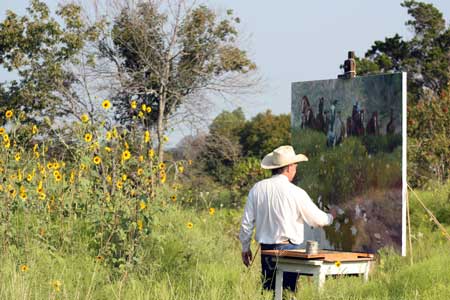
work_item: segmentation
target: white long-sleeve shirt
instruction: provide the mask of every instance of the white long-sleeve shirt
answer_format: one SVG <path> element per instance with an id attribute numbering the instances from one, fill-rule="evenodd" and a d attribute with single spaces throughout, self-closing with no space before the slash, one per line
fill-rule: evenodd
<path id="1" fill-rule="evenodd" d="M 324 212 L 317 207 L 306 192 L 297 186 L 291 183 L 285 175 L 280 174 L 256 183 L 250 191 L 248 197 L 244 210 L 239 237 L 242 245 L 242 251 L 248 251 L 250 248 L 250 244 L 253 231 L 256 225 L 256 231 L 255 240 L 260 243 L 267 244 L 274 244 L 283 242 L 289 240 L 295 244 L 299 244 L 303 242 L 304 238 L 304 222 L 314 227 L 319 227 L 332 224 L 333 220 L 333 216 Z"/>

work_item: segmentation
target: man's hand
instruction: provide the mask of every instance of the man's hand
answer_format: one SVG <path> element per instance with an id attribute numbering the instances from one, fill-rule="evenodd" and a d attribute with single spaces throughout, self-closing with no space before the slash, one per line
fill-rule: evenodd
<path id="1" fill-rule="evenodd" d="M 242 260 L 245 266 L 248 267 L 250 266 L 252 259 L 252 254 L 251 250 L 247 250 L 249 251 L 243 251 L 242 254 Z"/>

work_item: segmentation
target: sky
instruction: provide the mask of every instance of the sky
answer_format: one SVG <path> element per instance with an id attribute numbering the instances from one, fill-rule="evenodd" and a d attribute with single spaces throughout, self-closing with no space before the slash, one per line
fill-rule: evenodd
<path id="1" fill-rule="evenodd" d="M 401 0 L 343 0 L 339 1 L 319 0 L 285 0 L 281 1 L 265 0 L 205 0 L 208 5 L 221 11 L 231 8 L 241 21 L 239 29 L 243 36 L 243 46 L 257 65 L 259 74 L 263 78 L 259 94 L 233 97 L 232 101 L 224 101 L 219 98 L 215 100 L 216 105 L 210 115 L 211 120 L 223 110 L 232 110 L 241 105 L 247 118 L 269 109 L 276 114 L 290 113 L 291 91 L 291 83 L 293 82 L 336 78 L 341 71 L 339 67 L 347 57 L 347 52 L 351 50 L 362 57 L 375 41 L 398 34 L 409 40 L 413 33 L 404 25 L 409 18 L 406 9 L 400 6 Z M 29 2 L 24 0 L 0 0 L 0 19 L 4 19 L 4 10 L 9 9 L 22 14 Z M 431 3 L 443 13 L 448 24 L 450 20 L 450 0 L 427 0 L 423 2 Z M 176 128 L 171 134 L 171 144 L 176 143 L 183 135 L 190 134 L 189 129 Z M 58 0 L 47 0 L 46 3 L 54 10 Z M 0 82 L 11 77 L 3 71 L 0 71 Z"/>

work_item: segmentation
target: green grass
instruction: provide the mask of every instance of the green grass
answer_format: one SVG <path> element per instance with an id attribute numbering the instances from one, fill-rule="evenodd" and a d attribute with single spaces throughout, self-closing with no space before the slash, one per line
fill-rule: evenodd
<path id="1" fill-rule="evenodd" d="M 206 299 L 272 299 L 269 293 L 261 293 L 259 277 L 259 255 L 250 269 L 246 269 L 241 262 L 238 235 L 241 210 L 216 209 L 214 216 L 209 215 L 207 208 L 200 210 L 181 208 L 176 205 L 169 205 L 153 215 L 153 233 L 143 242 L 136 267 L 128 272 L 117 270 L 113 272 L 104 262 L 98 261 L 88 248 L 89 240 L 83 237 L 83 220 L 76 220 L 78 230 L 72 234 L 74 242 L 56 248 L 50 247 L 45 241 L 29 234 L 20 247 L 10 246 L 0 253 L 0 299 Z M 314 285 L 305 278 L 300 278 L 297 299 L 447 299 L 450 294 L 450 243 L 445 239 L 440 230 L 430 222 L 414 197 L 410 195 L 413 225 L 412 229 L 414 264 L 410 265 L 410 257 L 401 257 L 387 250 L 381 253 L 369 282 L 365 283 L 358 277 L 342 277 L 327 280 L 323 292 L 319 294 Z M 435 211 L 447 206 L 450 184 L 422 192 L 418 195 Z M 441 214 L 444 226 L 450 226 L 442 210 Z M 34 228 L 33 218 L 27 218 L 28 228 Z M 53 285 L 57 279 L 61 284 L 60 290 L 56 291 Z M 25 272 L 20 270 L 20 265 L 27 265 L 30 269 Z M 187 228 L 188 221 L 193 223 L 192 229 Z"/>

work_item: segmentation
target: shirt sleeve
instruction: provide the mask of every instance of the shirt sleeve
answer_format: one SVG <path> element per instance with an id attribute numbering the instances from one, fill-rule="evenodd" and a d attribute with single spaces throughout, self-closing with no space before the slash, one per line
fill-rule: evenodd
<path id="1" fill-rule="evenodd" d="M 332 224 L 334 219 L 332 215 L 324 212 L 325 211 L 320 210 L 305 191 L 298 189 L 299 202 L 298 200 L 300 213 L 304 221 L 309 225 L 313 227 L 321 227 Z"/>
<path id="2" fill-rule="evenodd" d="M 243 218 L 242 219 L 239 237 L 240 241 L 242 245 L 242 251 L 245 252 L 250 250 L 250 244 L 255 224 L 254 200 L 252 196 L 252 189 L 249 193 L 247 201 L 244 210 Z"/>

